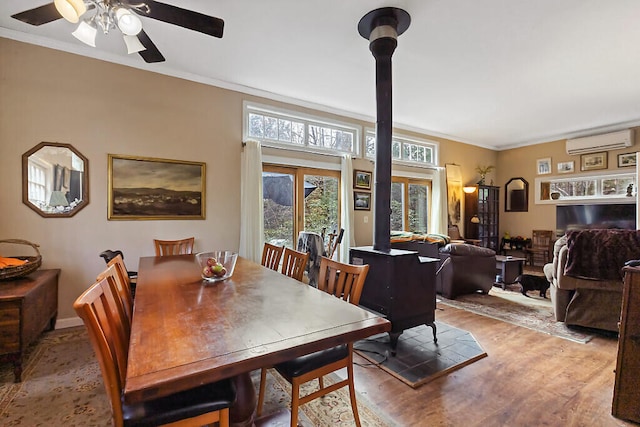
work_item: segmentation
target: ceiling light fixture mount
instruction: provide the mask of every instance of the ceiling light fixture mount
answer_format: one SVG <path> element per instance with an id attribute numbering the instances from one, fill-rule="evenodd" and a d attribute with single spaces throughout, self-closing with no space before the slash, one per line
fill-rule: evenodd
<path id="1" fill-rule="evenodd" d="M 135 9 L 143 13 L 149 13 L 149 8 L 145 3 L 135 4 L 125 4 L 117 0 L 55 0 L 54 5 L 63 18 L 72 23 L 81 22 L 72 35 L 85 44 L 94 47 L 98 28 L 102 29 L 104 34 L 108 34 L 110 30 L 118 28 L 122 33 L 124 41 L 127 47 L 128 53 L 135 53 L 146 49 L 136 37 L 142 30 L 142 23 L 139 17 L 134 14 L 131 9 Z M 86 16 L 92 11 L 92 16 Z"/>

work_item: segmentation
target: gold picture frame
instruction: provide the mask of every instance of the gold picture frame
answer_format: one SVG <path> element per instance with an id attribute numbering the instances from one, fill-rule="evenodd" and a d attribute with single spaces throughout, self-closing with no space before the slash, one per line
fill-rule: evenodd
<path id="1" fill-rule="evenodd" d="M 586 171 L 606 169 L 608 168 L 608 153 L 605 151 L 601 152 L 584 154 L 581 155 L 581 171 Z"/>
<path id="2" fill-rule="evenodd" d="M 354 170 L 354 188 L 359 189 L 371 190 L 371 185 L 372 173 L 367 171 L 358 170 Z"/>
<path id="3" fill-rule="evenodd" d="M 206 164 L 198 162 L 108 154 L 108 220 L 158 220 L 189 219 L 205 219 L 205 200 Z"/>

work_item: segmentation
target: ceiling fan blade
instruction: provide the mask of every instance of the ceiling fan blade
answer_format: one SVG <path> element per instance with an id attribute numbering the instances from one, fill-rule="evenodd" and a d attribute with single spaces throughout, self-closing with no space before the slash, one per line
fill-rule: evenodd
<path id="1" fill-rule="evenodd" d="M 51 22 L 62 18 L 62 17 L 55 7 L 54 2 L 48 4 L 18 13 L 11 16 L 13 18 L 31 25 L 37 26 Z"/>
<path id="2" fill-rule="evenodd" d="M 141 8 L 137 8 L 128 1 L 127 2 L 135 13 L 161 21 L 179 26 L 219 38 L 223 37 L 224 20 L 189 10 L 151 0 L 144 0 L 143 4 L 147 5 L 149 9 Z"/>
<path id="3" fill-rule="evenodd" d="M 146 49 L 137 53 L 148 63 L 154 63 L 166 61 L 164 57 L 146 33 L 142 30 L 137 36 L 139 40 Z"/>

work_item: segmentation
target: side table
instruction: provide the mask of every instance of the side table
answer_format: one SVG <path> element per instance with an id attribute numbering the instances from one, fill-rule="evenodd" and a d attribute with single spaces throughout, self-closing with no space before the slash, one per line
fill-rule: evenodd
<path id="1" fill-rule="evenodd" d="M 503 281 L 499 282 L 495 282 L 495 285 L 502 286 L 503 291 L 506 287 L 506 285 L 514 283 L 517 277 L 523 273 L 523 267 L 525 260 L 525 258 L 514 257 L 510 256 L 496 255 L 496 273 L 501 275 Z"/>
<path id="2" fill-rule="evenodd" d="M 14 377 L 16 383 L 21 381 L 23 355 L 28 346 L 38 338 L 43 331 L 54 329 L 57 316 L 58 298 L 58 285 L 59 269 L 49 269 L 45 270 L 38 270 L 26 276 L 17 279 L 0 281 L 0 358 L 12 362 L 14 366 Z"/>

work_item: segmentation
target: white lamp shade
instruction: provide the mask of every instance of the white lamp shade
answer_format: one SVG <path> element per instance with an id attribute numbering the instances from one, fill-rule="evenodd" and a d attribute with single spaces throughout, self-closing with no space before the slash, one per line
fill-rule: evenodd
<path id="1" fill-rule="evenodd" d="M 147 49 L 142 44 L 137 37 L 137 36 L 132 35 L 128 35 L 124 34 L 123 38 L 127 47 L 128 53 L 129 54 L 136 53 L 142 51 Z"/>
<path id="2" fill-rule="evenodd" d="M 128 9 L 122 7 L 118 7 L 115 12 L 118 27 L 123 34 L 131 36 L 137 35 L 142 29 L 142 23 L 140 19 Z"/>
<path id="3" fill-rule="evenodd" d="M 86 7 L 83 0 L 54 0 L 54 4 L 57 10 L 62 16 L 66 20 L 73 23 L 77 23 L 79 19 L 86 11 Z"/>
<path id="4" fill-rule="evenodd" d="M 86 22 L 82 21 L 77 28 L 72 34 L 76 38 L 86 44 L 90 46 L 95 47 L 95 42 L 97 31 L 97 29 Z"/>

